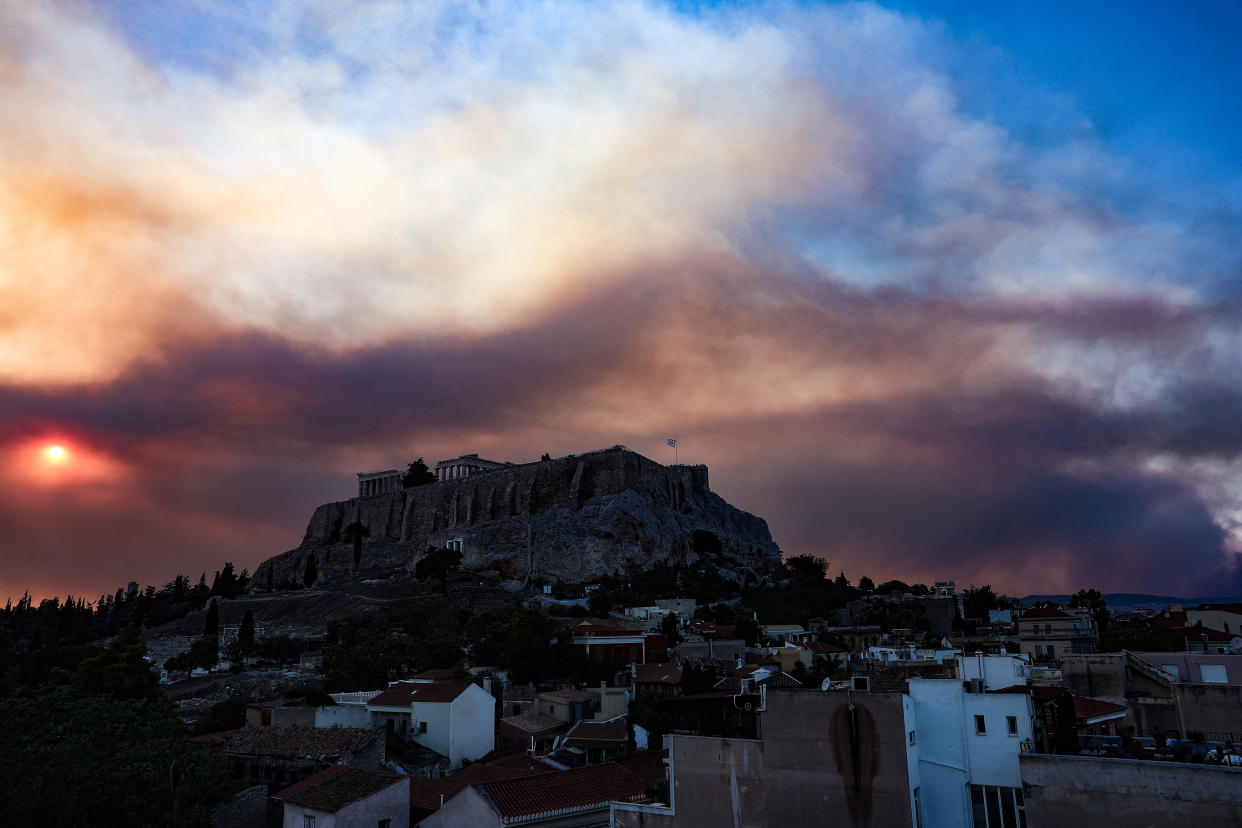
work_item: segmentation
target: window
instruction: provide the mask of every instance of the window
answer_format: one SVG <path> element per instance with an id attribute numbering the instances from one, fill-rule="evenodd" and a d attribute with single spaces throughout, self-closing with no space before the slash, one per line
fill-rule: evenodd
<path id="1" fill-rule="evenodd" d="M 1017 717 L 1013 716 L 1006 716 L 1007 731 L 1009 735 L 1018 735 L 1018 730 Z"/>
<path id="2" fill-rule="evenodd" d="M 315 828 L 316 824 L 316 817 L 311 815 L 303 815 L 303 828 Z"/>
<path id="3" fill-rule="evenodd" d="M 970 785 L 972 820 L 972 828 L 1027 828 L 1022 788 L 1015 788 L 975 785 Z"/>
<path id="4" fill-rule="evenodd" d="M 421 735 L 427 733 L 427 721 L 420 721 L 418 724 L 418 731 Z"/>
<path id="5" fill-rule="evenodd" d="M 1042 645 L 1034 645 L 1034 654 L 1037 659 L 1042 658 L 1043 654 L 1043 649 Z"/>
<path id="6" fill-rule="evenodd" d="M 977 714 L 974 716 L 975 730 L 977 735 L 985 735 L 986 733 L 985 715 Z"/>
<path id="7" fill-rule="evenodd" d="M 916 745 L 916 731 L 912 730 L 908 732 L 908 745 Z"/>
<path id="8" fill-rule="evenodd" d="M 920 789 L 918 786 L 913 789 L 913 804 L 915 823 L 915 828 L 924 828 L 924 824 L 923 814 L 921 806 Z"/>
<path id="9" fill-rule="evenodd" d="M 392 819 L 382 819 L 378 821 L 378 828 L 391 828 L 392 823 Z"/>
<path id="10" fill-rule="evenodd" d="M 1213 683 L 1228 684 L 1226 666 L 1222 664 L 1201 664 L 1200 667 L 1201 678 L 1204 683 Z"/>
<path id="11" fill-rule="evenodd" d="M 1049 659 L 1052 659 L 1054 656 L 1054 645 L 1049 644 L 1046 650 L 1046 654 Z"/>
<path id="12" fill-rule="evenodd" d="M 1160 664 L 1161 670 L 1162 670 L 1175 678 L 1175 679 L 1180 680 L 1180 670 L 1177 664 Z"/>

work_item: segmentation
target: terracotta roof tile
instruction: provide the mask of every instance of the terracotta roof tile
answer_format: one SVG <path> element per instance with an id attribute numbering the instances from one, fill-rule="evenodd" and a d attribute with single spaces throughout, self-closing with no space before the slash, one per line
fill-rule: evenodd
<path id="1" fill-rule="evenodd" d="M 582 702 L 588 702 L 593 701 L 596 697 L 595 695 L 584 691 L 574 690 L 560 690 L 546 692 L 539 694 L 539 698 L 552 700 L 565 703 Z"/>
<path id="2" fill-rule="evenodd" d="M 1026 610 L 1022 615 L 1020 620 L 1035 619 L 1070 618 L 1075 617 L 1057 608 L 1046 607 L 1044 608 L 1034 608 Z"/>
<path id="3" fill-rule="evenodd" d="M 1081 719 L 1088 720 L 1099 719 L 1103 717 L 1115 717 L 1124 715 L 1129 711 L 1126 706 L 1099 699 L 1081 696 L 1074 696 L 1074 707 L 1076 716 Z"/>
<path id="4" fill-rule="evenodd" d="M 397 683 L 368 702 L 368 706 L 407 707 L 416 702 L 431 703 L 439 703 L 452 702 L 472 685 L 455 682 L 414 682 L 406 681 Z"/>
<path id="5" fill-rule="evenodd" d="M 474 763 L 447 777 L 431 779 L 423 777 L 411 777 L 409 781 L 411 790 L 410 797 L 410 807 L 426 811 L 437 811 L 443 802 L 447 802 L 467 787 L 471 785 L 525 777 L 545 772 L 552 772 L 545 766 L 540 770 L 490 765 L 478 763 Z"/>
<path id="6" fill-rule="evenodd" d="M 590 749 L 620 749 L 624 747 L 628 738 L 628 731 L 626 719 L 623 717 L 602 722 L 583 720 L 578 721 L 567 735 L 565 741 L 566 746 Z"/>
<path id="7" fill-rule="evenodd" d="M 614 800 L 636 798 L 644 794 L 647 784 L 641 777 L 612 761 L 604 764 L 518 779 L 488 783 L 476 786 L 491 802 L 504 819 L 580 811 L 601 807 Z"/>
<path id="8" fill-rule="evenodd" d="M 256 755 L 294 758 L 330 756 L 338 756 L 345 752 L 362 752 L 374 749 L 377 743 L 383 743 L 384 732 L 363 728 L 313 728 L 293 726 L 287 727 L 244 728 L 223 745 L 224 753 L 232 755 Z"/>
<path id="9" fill-rule="evenodd" d="M 843 653 L 847 652 L 845 649 L 833 644 L 817 641 L 810 641 L 803 645 L 804 648 L 815 654 L 820 655 L 834 653 Z"/>
<path id="10" fill-rule="evenodd" d="M 536 713 L 528 713 L 504 718 L 500 722 L 531 734 L 535 734 L 556 729 L 565 725 L 560 719 Z"/>
<path id="11" fill-rule="evenodd" d="M 273 795 L 287 802 L 327 813 L 334 813 L 348 805 L 357 802 L 394 785 L 406 784 L 406 778 L 388 771 L 371 771 L 337 765 L 328 768 Z"/>
<path id="12" fill-rule="evenodd" d="M 650 663 L 646 664 L 634 665 L 634 679 L 636 683 L 645 684 L 661 683 L 671 685 L 677 685 L 681 683 L 682 669 L 675 663 Z"/>

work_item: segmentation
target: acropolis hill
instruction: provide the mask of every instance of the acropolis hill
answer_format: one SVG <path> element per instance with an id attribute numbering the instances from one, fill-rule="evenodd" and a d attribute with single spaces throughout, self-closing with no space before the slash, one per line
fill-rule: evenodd
<path id="1" fill-rule="evenodd" d="M 738 578 L 763 576 L 778 564 L 781 555 L 763 519 L 733 507 L 709 490 L 707 466 L 665 466 L 619 446 L 594 452 L 523 464 L 499 463 L 468 455 L 436 464 L 436 482 L 404 490 L 399 471 L 359 474 L 359 497 L 318 506 L 310 520 L 301 546 L 260 564 L 251 583 L 261 590 L 270 578 L 277 587 L 303 577 L 308 556 L 315 555 L 320 583 L 354 577 L 375 578 L 411 570 L 429 547 L 451 546 L 463 552 L 463 570 L 494 570 L 518 585 L 537 580 L 582 583 L 607 575 L 664 564 L 688 564 L 702 561 Z M 367 529 L 360 562 L 356 567 L 350 526 L 357 520 Z"/>

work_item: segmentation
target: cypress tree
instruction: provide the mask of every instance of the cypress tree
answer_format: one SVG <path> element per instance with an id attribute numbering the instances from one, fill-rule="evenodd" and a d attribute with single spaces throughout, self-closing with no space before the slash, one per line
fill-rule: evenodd
<path id="1" fill-rule="evenodd" d="M 208 604 L 206 620 L 203 636 L 208 637 L 213 637 L 218 636 L 218 628 L 219 624 L 218 611 L 218 600 L 214 599 Z"/>
<path id="2" fill-rule="evenodd" d="M 303 579 L 304 586 L 311 587 L 317 579 L 317 562 L 314 553 L 308 556 Z"/>
<path id="3" fill-rule="evenodd" d="M 253 611 L 248 608 L 244 615 L 239 632 L 239 642 L 242 652 L 247 656 L 253 654 L 255 646 L 255 627 Z"/>

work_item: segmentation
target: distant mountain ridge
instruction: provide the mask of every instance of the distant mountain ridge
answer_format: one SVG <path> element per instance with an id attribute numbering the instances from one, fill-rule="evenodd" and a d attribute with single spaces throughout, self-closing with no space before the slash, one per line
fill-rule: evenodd
<path id="1" fill-rule="evenodd" d="M 1102 596 L 1110 609 L 1127 608 L 1164 608 L 1172 604 L 1180 604 L 1184 606 L 1194 606 L 1207 603 L 1242 603 L 1242 595 L 1215 597 L 1186 598 L 1136 593 L 1109 593 Z M 1018 600 L 1025 606 L 1030 606 L 1040 601 L 1050 601 L 1061 604 L 1067 604 L 1072 596 L 1068 594 L 1058 595 L 1028 595 Z"/>

